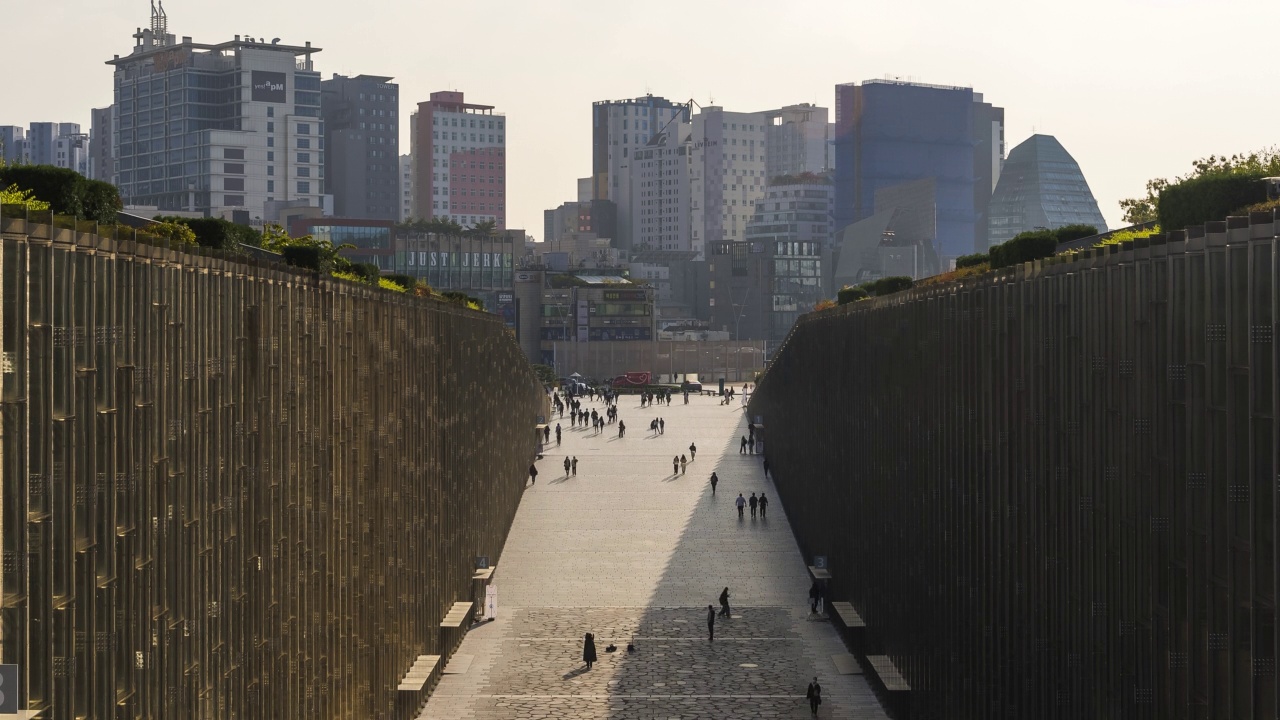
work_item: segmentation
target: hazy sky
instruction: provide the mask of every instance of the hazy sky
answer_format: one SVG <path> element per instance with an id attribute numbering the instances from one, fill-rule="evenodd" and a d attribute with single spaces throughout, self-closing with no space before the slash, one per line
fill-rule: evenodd
<path id="1" fill-rule="evenodd" d="M 652 94 L 753 112 L 802 101 L 833 107 L 834 85 L 890 75 L 927 83 L 970 86 L 1006 111 L 1006 143 L 1010 149 L 1035 131 L 1055 135 L 1079 162 L 1108 222 L 1119 224 L 1118 199 L 1141 194 L 1147 178 L 1182 174 L 1196 157 L 1261 149 L 1280 141 L 1280 101 L 1275 92 L 1277 60 L 1267 47 L 1275 0 L 1011 0 L 871 2 L 867 0 L 650 0 L 646 2 L 589 2 L 585 0 L 384 0 L 371 2 L 210 0 L 169 0 L 169 32 L 211 44 L 241 34 L 320 46 L 315 65 L 327 79 L 332 73 L 392 75 L 401 84 L 402 150 L 409 151 L 408 115 L 416 102 L 441 89 L 463 90 L 470 101 L 494 105 L 508 116 L 508 225 L 542 236 L 542 211 L 576 197 L 575 178 L 590 175 L 591 101 Z M 111 56 L 128 54 L 136 27 L 148 24 L 149 0 L 55 0 L 5 3 L 7 72 L 0 77 L 0 126 L 45 120 L 89 123 L 89 108 L 111 103 Z"/>

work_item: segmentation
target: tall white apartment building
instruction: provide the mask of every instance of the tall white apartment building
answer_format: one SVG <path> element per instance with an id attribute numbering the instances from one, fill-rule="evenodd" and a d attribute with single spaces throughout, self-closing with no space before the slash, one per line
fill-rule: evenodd
<path id="1" fill-rule="evenodd" d="M 754 215 L 756 201 L 763 197 L 767 183 L 766 170 L 766 112 L 742 113 L 724 111 L 720 106 L 707 106 L 691 118 L 691 142 L 688 168 L 691 187 L 691 226 L 690 249 L 696 252 L 698 259 L 705 259 L 706 243 L 744 240 L 746 227 Z"/>
<path id="2" fill-rule="evenodd" d="M 631 247 L 634 252 L 649 250 L 691 250 L 691 213 L 692 202 L 689 167 L 690 144 L 686 142 L 692 126 L 684 122 L 671 122 L 666 129 L 650 136 L 649 144 L 632 150 L 624 184 L 620 186 L 618 194 L 631 210 Z"/>
<path id="3" fill-rule="evenodd" d="M 617 231 L 616 246 L 628 250 L 637 244 L 637 208 L 633 207 L 633 194 L 627 186 L 631 179 L 631 167 L 635 152 L 648 146 L 656 134 L 688 120 L 689 106 L 682 103 L 678 104 L 659 96 L 648 95 L 632 99 L 594 102 L 592 110 L 593 134 L 592 159 L 592 199 L 613 201 L 617 207 Z"/>
<path id="4" fill-rule="evenodd" d="M 413 156 L 410 154 L 400 155 L 399 162 L 400 206 L 399 219 L 403 223 L 413 217 L 414 185 L 413 180 Z"/>
<path id="5" fill-rule="evenodd" d="M 829 110 L 809 103 L 801 103 L 766 112 L 766 177 L 770 181 L 781 176 L 798 176 L 805 173 L 820 174 L 833 170 L 833 148 L 830 135 L 832 126 L 828 121 Z"/>

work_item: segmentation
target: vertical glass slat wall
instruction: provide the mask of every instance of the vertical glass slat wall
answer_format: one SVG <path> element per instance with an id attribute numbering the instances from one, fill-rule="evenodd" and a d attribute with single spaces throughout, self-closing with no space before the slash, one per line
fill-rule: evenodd
<path id="1" fill-rule="evenodd" d="M 910 717 L 984 720 L 990 718 L 1275 718 L 1277 714 L 1276 622 L 1277 428 L 1277 224 L 1273 213 L 1258 213 L 1162 236 L 1048 259 L 963 281 L 926 286 L 805 316 L 795 327 L 761 380 L 749 412 L 761 418 L 778 491 L 806 556 L 826 555 L 832 575 L 828 600 L 851 602 L 867 623 L 865 653 L 889 655 L 910 684 Z"/>
<path id="2" fill-rule="evenodd" d="M 517 507 L 534 450 L 530 430 L 546 401 L 526 359 L 497 317 L 443 303 L 288 271 L 0 217 L 0 342 L 0 462 L 2 567 L 0 613 L 0 661 L 21 665 L 21 704 L 49 718 L 396 718 L 414 715 L 396 688 L 419 654 L 451 654 L 460 636 L 438 625 L 454 602 L 475 600 L 474 556 L 498 557 Z"/>

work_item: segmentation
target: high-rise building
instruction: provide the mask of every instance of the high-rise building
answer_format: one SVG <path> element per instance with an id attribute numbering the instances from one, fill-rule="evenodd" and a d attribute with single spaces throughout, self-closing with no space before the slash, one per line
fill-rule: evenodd
<path id="1" fill-rule="evenodd" d="M 91 110 L 91 126 L 89 140 L 89 178 L 114 184 L 115 164 L 112 152 L 112 141 L 113 131 L 112 108 L 109 106 L 104 108 L 96 108 Z"/>
<path id="2" fill-rule="evenodd" d="M 592 162 L 593 198 L 614 200 L 618 213 L 618 229 L 617 246 L 629 250 L 634 244 L 634 213 L 629 193 L 625 185 L 630 179 L 629 167 L 633 152 L 648 145 L 654 134 L 664 130 L 671 132 L 673 127 L 689 119 L 689 105 L 682 103 L 675 103 L 659 96 L 647 95 L 639 98 L 611 101 L 597 101 L 592 106 Z"/>
<path id="3" fill-rule="evenodd" d="M 809 174 L 802 176 L 779 176 L 779 182 L 768 186 L 763 197 L 755 202 L 755 212 L 747 227 L 745 241 L 712 243 L 709 259 L 711 286 L 711 325 L 713 329 L 730 331 L 733 339 L 768 340 L 770 348 L 779 345 L 800 315 L 812 310 L 823 297 L 822 257 L 832 232 L 832 211 L 834 204 L 834 189 L 828 177 Z"/>
<path id="4" fill-rule="evenodd" d="M 162 210 L 196 211 L 250 225 L 271 219 L 268 209 L 305 205 L 321 209 L 328 205 L 324 190 L 320 75 L 313 69 L 312 56 L 321 48 L 280 44 L 279 40 L 238 36 L 217 44 L 203 44 L 169 34 L 163 10 L 153 10 L 150 26 L 137 32 L 131 54 L 108 61 L 114 69 L 114 154 L 117 184 L 125 204 L 155 206 Z M 399 155 L 393 146 L 386 149 L 388 163 Z"/>
<path id="5" fill-rule="evenodd" d="M 1053 136 L 1036 134 L 1014 148 L 1005 162 L 990 205 L 990 243 L 994 245 L 1010 240 L 1018 233 L 1039 228 L 1054 229 L 1073 224 L 1093 225 L 1100 233 L 1107 229 L 1105 220 L 1077 162 Z"/>
<path id="6" fill-rule="evenodd" d="M 400 183 L 400 213 L 399 220 L 404 223 L 414 216 L 413 211 L 414 194 L 413 187 L 413 158 L 412 154 L 400 155 L 399 161 Z"/>
<path id="7" fill-rule="evenodd" d="M 878 189 L 926 178 L 935 179 L 937 219 L 935 245 L 940 256 L 952 258 L 973 252 L 985 242 L 986 212 L 990 197 L 987 187 L 994 185 L 1003 151 L 1003 110 L 987 103 L 970 88 L 929 85 L 888 80 L 836 85 L 835 183 L 836 187 L 835 227 L 838 231 L 875 213 L 875 196 Z"/>
<path id="8" fill-rule="evenodd" d="M 692 203 L 689 160 L 692 144 L 687 141 L 691 130 L 690 123 L 674 121 L 667 124 L 665 128 L 650 135 L 646 146 L 630 149 L 629 163 L 625 167 L 626 176 L 616 195 L 630 207 L 631 219 L 630 235 L 632 251 L 666 250 L 691 251 L 691 219 Z"/>
<path id="9" fill-rule="evenodd" d="M 762 197 L 766 186 L 766 156 L 765 113 L 726 112 L 719 106 L 707 106 L 691 119 L 690 176 L 692 202 L 690 248 L 702 259 L 707 243 L 740 241 L 744 239 L 746 226 L 753 216 L 755 201 Z"/>
<path id="10" fill-rule="evenodd" d="M 506 116 L 494 111 L 494 106 L 466 103 L 462 91 L 431 92 L 429 101 L 419 103 L 414 119 L 414 171 L 415 213 L 422 218 L 438 217 L 447 218 L 466 226 L 489 221 L 495 222 L 498 229 L 506 228 Z"/>
<path id="11" fill-rule="evenodd" d="M 788 175 L 795 176 L 807 173 L 818 174 L 830 171 L 829 158 L 831 144 L 829 134 L 831 126 L 828 120 L 828 109 L 807 103 L 785 107 L 765 113 L 766 133 L 766 177 L 771 181 L 776 177 Z"/>
<path id="12" fill-rule="evenodd" d="M 31 122 L 27 128 L 16 126 L 0 126 L 0 145 L 4 146 L 0 157 L 9 162 L 36 165 L 51 165 L 74 170 L 87 176 L 89 171 L 88 136 L 81 133 L 81 126 L 77 123 Z"/>
<path id="13" fill-rule="evenodd" d="M 333 195 L 334 214 L 340 217 L 373 219 L 398 220 L 401 213 L 401 189 L 398 143 L 399 134 L 398 101 L 398 86 L 391 77 L 363 75 L 351 77 L 336 74 L 321 83 L 321 109 L 325 132 L 325 174 L 328 192 Z"/>

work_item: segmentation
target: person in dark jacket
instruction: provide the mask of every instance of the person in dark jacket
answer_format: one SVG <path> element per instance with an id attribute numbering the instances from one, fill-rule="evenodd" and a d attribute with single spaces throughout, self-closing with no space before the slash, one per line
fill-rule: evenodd
<path id="1" fill-rule="evenodd" d="M 815 676 L 812 683 L 809 684 L 807 691 L 806 696 L 810 703 L 811 711 L 815 717 L 818 713 L 818 707 L 821 703 L 821 687 L 816 676 Z"/>
<path id="2" fill-rule="evenodd" d="M 720 615 L 724 617 L 731 617 L 729 602 L 729 595 L 728 588 L 725 587 L 719 597 L 719 600 L 721 607 Z"/>
<path id="3" fill-rule="evenodd" d="M 758 498 L 753 491 L 748 501 L 750 508 L 751 515 L 754 519 L 756 517 L 758 502 Z"/>
<path id="4" fill-rule="evenodd" d="M 709 635 L 709 641 L 714 641 L 714 627 L 716 615 L 712 605 L 708 605 L 707 608 L 708 613 L 707 618 L 707 623 Z"/>
<path id="5" fill-rule="evenodd" d="M 719 480 L 717 475 L 714 471 L 711 475 L 710 480 L 713 496 L 715 493 L 717 484 Z"/>
<path id="6" fill-rule="evenodd" d="M 768 500 L 764 493 L 760 493 L 759 502 L 760 517 L 763 519 L 766 517 L 767 513 Z"/>
<path id="7" fill-rule="evenodd" d="M 531 478 L 531 483 L 536 485 L 536 479 L 538 472 L 535 465 L 531 464 L 529 470 L 529 474 Z"/>
<path id="8" fill-rule="evenodd" d="M 597 660 L 597 653 L 594 642 L 594 637 L 592 633 L 586 633 L 584 640 L 583 655 L 583 659 L 589 671 L 592 667 L 593 663 Z"/>
<path id="9" fill-rule="evenodd" d="M 763 462 L 763 467 L 765 479 L 769 479 L 769 472 L 770 466 L 769 462 L 766 458 Z"/>

